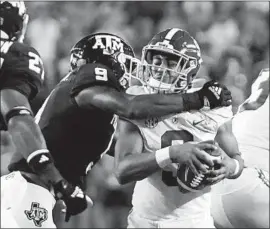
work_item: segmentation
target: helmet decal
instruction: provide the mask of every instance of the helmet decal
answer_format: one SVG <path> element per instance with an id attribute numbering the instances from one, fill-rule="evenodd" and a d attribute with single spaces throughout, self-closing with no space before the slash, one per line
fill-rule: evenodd
<path id="1" fill-rule="evenodd" d="M 96 40 L 95 43 L 92 48 L 95 49 L 99 49 L 97 48 L 103 49 L 103 54 L 112 55 L 115 51 L 124 52 L 124 45 L 121 40 L 121 39 L 115 36 L 107 35 L 97 35 L 95 36 Z"/>
<path id="2" fill-rule="evenodd" d="M 128 43 L 118 36 L 113 34 L 105 33 L 95 33 L 87 36 L 78 41 L 73 47 L 70 52 L 70 59 L 71 71 L 85 64 L 90 63 L 100 63 L 105 65 L 112 70 L 122 86 L 126 87 L 127 83 L 126 82 L 130 80 L 128 75 L 124 73 L 130 72 L 134 69 L 132 60 L 135 56 L 134 52 L 132 48 Z"/>

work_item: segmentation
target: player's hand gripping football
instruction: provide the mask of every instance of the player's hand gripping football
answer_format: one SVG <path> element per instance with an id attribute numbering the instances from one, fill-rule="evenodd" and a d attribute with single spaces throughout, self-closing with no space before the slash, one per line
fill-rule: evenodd
<path id="1" fill-rule="evenodd" d="M 183 144 L 175 145 L 170 146 L 170 155 L 173 162 L 174 163 L 185 164 L 189 166 L 192 171 L 195 175 L 199 175 L 200 171 L 204 173 L 208 173 L 209 172 L 208 168 L 214 166 L 215 160 L 204 150 L 217 150 L 217 146 L 215 145 L 213 140 L 213 143 L 209 142 L 206 143 L 204 142 L 199 143 L 189 142 Z"/>
<path id="2" fill-rule="evenodd" d="M 89 205 L 93 207 L 93 202 L 90 197 L 85 194 L 78 186 L 74 186 L 66 181 L 67 180 L 61 180 L 61 181 L 54 185 L 55 195 L 56 193 L 56 198 L 59 199 L 63 200 L 66 207 L 65 211 L 66 211 L 65 221 L 68 222 L 71 216 L 77 215 L 78 214 L 84 211 Z"/>
<path id="3" fill-rule="evenodd" d="M 217 163 L 219 168 L 218 169 L 214 169 L 208 172 L 208 176 L 207 181 L 212 185 L 217 183 L 226 178 L 231 179 L 232 178 L 232 174 L 235 168 L 235 164 L 234 160 L 227 155 L 223 150 L 221 150 L 222 154 L 222 160 L 218 161 Z"/>
<path id="4" fill-rule="evenodd" d="M 207 108 L 213 109 L 219 107 L 232 105 L 232 98 L 231 93 L 226 86 L 224 86 L 213 80 L 204 84 L 204 86 L 197 92 L 200 100 L 203 105 L 204 108 L 209 107 Z"/>

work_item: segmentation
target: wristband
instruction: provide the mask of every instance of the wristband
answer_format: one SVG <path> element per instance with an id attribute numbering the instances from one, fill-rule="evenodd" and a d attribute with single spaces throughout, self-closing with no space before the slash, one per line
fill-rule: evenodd
<path id="1" fill-rule="evenodd" d="M 49 150 L 47 149 L 40 149 L 38 150 L 37 150 L 31 153 L 27 158 L 27 163 L 28 163 L 35 157 L 40 154 L 45 154 L 45 153 L 49 154 Z"/>
<path id="2" fill-rule="evenodd" d="M 239 172 L 240 168 L 239 161 L 235 159 L 233 159 L 235 162 L 236 163 L 236 167 L 234 173 L 231 175 L 233 176 L 237 175 Z"/>
<path id="3" fill-rule="evenodd" d="M 172 162 L 171 157 L 170 159 L 169 147 L 165 147 L 165 148 L 160 149 L 155 152 L 155 157 L 156 161 L 160 168 L 162 168 L 162 169 L 171 164 Z"/>
<path id="4" fill-rule="evenodd" d="M 14 107 L 6 114 L 5 119 L 6 124 L 8 124 L 10 119 L 15 116 L 21 116 L 28 115 L 33 117 L 33 112 L 28 108 L 24 106 L 18 106 Z"/>
<path id="5" fill-rule="evenodd" d="M 194 92 L 192 93 L 186 93 L 182 94 L 183 104 L 184 107 L 184 111 L 197 110 L 201 109 L 203 106 L 203 101 L 201 101 L 200 97 L 198 92 Z"/>
<path id="6" fill-rule="evenodd" d="M 48 149 L 39 149 L 30 154 L 27 159 L 27 162 L 32 169 L 36 172 L 40 172 L 48 166 L 46 165 L 53 163 L 53 159 Z"/>

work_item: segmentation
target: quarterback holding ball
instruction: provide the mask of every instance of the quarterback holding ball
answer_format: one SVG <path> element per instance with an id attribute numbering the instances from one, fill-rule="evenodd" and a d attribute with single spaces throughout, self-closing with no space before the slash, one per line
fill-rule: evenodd
<path id="1" fill-rule="evenodd" d="M 225 98 L 230 96 L 230 92 L 218 83 L 210 81 L 199 88 L 194 88 L 195 77 L 202 63 L 200 49 L 196 41 L 188 32 L 175 28 L 162 31 L 155 35 L 148 45 L 144 47 L 142 54 L 142 64 L 143 74 L 132 75 L 142 82 L 142 86 L 132 86 L 126 92 L 134 95 L 163 93 L 167 94 L 180 93 L 184 96 L 191 91 L 209 90 L 214 94 L 210 101 L 205 97 L 201 98 L 206 106 L 199 110 L 194 110 L 160 118 L 154 117 L 138 120 L 128 120 L 120 119 L 118 123 L 118 138 L 115 146 L 116 176 L 120 184 L 136 181 L 132 202 L 133 207 L 128 218 L 128 228 L 215 228 L 210 211 L 211 201 L 211 184 L 216 183 L 225 178 L 236 178 L 241 174 L 243 167 L 243 162 L 234 136 L 229 125 L 224 125 L 232 116 L 230 101 Z M 214 156 L 210 154 L 219 151 L 223 159 Z M 215 145 L 215 140 L 219 145 Z"/>

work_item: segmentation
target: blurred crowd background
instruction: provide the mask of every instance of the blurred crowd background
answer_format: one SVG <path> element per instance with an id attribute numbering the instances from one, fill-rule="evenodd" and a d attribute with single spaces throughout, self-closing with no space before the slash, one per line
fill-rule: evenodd
<path id="1" fill-rule="evenodd" d="M 166 28 L 175 27 L 185 29 L 196 38 L 201 48 L 204 63 L 199 72 L 198 77 L 210 78 L 218 80 L 228 86 L 233 96 L 233 109 L 236 110 L 238 106 L 250 94 L 250 86 L 262 68 L 269 67 L 269 2 L 182 2 L 174 1 L 162 2 L 146 1 L 130 2 L 126 1 L 108 2 L 101 1 L 91 2 L 47 2 L 37 1 L 35 2 L 26 2 L 30 19 L 27 32 L 26 41 L 38 50 L 44 62 L 46 71 L 46 80 L 42 91 L 32 104 L 34 111 L 38 110 L 41 104 L 52 89 L 69 71 L 69 51 L 78 40 L 90 33 L 99 32 L 110 32 L 121 36 L 132 45 L 138 58 L 140 58 L 142 48 L 156 33 Z M 112 169 L 109 162 L 102 161 L 90 172 L 89 179 L 88 192 L 95 202 L 95 207 L 74 218 L 68 223 L 63 223 L 63 215 L 56 212 L 56 222 L 59 227 L 87 228 L 91 227 L 98 228 L 118 228 L 126 226 L 126 218 L 131 206 L 131 197 L 133 184 L 120 187 L 111 174 Z"/>

